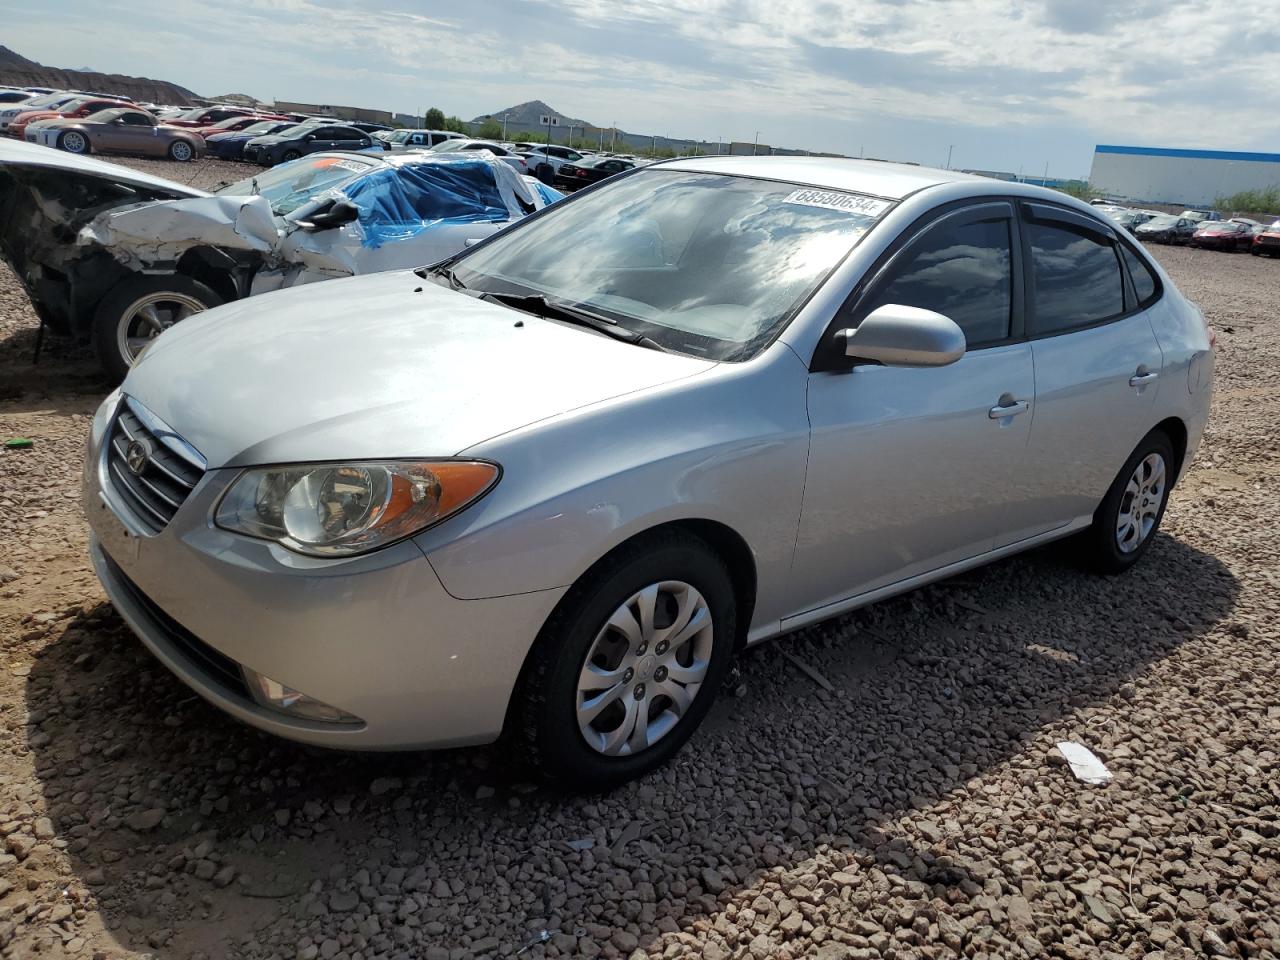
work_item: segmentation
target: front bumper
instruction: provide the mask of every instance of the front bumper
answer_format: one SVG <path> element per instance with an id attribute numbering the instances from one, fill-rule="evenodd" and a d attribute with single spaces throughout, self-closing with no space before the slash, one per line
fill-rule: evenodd
<path id="1" fill-rule="evenodd" d="M 95 569 L 111 601 L 141 640 L 171 671 L 203 697 L 244 722 L 280 736 L 317 745 L 355 749 L 413 749 L 489 742 L 501 733 L 508 702 L 529 646 L 563 591 L 548 591 L 477 601 L 456 600 L 447 593 L 418 546 L 408 540 L 368 555 L 342 560 L 320 560 L 296 555 L 276 545 L 223 531 L 210 522 L 211 510 L 239 470 L 208 470 L 165 528 L 153 535 L 138 521 L 108 478 L 102 453 L 117 399 L 113 395 L 95 417 L 83 480 L 84 507 L 92 530 L 91 551 Z M 258 704 L 236 673 L 242 665 L 361 718 L 358 724 L 325 723 L 292 716 Z"/>

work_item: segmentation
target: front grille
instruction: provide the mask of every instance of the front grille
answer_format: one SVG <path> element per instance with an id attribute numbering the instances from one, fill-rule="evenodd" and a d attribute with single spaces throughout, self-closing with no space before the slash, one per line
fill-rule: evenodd
<path id="1" fill-rule="evenodd" d="M 207 680 L 229 695 L 248 700 L 253 699 L 238 663 L 201 640 L 172 618 L 149 598 L 137 585 L 133 583 L 111 557 L 104 552 L 103 556 L 116 582 L 136 604 L 143 608 L 153 625 L 163 636 L 169 648 L 181 656 Z"/>
<path id="2" fill-rule="evenodd" d="M 106 466 L 112 488 L 118 492 L 138 521 L 154 534 L 160 532 L 171 520 L 203 474 L 203 469 L 186 457 L 180 455 L 144 423 L 127 398 L 121 405 L 111 429 L 106 457 Z"/>

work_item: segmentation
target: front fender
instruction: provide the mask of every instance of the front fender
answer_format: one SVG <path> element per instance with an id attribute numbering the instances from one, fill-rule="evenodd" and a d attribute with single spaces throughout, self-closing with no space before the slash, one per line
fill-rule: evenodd
<path id="1" fill-rule="evenodd" d="M 676 520 L 713 520 L 733 529 L 745 540 L 756 562 L 758 586 L 753 625 L 779 619 L 783 606 L 782 590 L 792 561 L 810 439 L 806 405 L 807 370 L 795 354 L 780 343 L 746 364 L 722 364 L 707 373 L 535 424 L 463 451 L 501 463 L 504 473 L 499 485 L 478 505 L 416 538 L 450 595 L 475 599 L 569 586 L 609 550 L 642 531 Z"/>

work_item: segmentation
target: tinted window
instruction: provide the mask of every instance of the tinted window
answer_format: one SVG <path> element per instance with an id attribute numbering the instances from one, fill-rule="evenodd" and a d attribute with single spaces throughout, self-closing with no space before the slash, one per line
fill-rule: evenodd
<path id="1" fill-rule="evenodd" d="M 125 124 L 134 125 L 149 126 L 153 125 L 152 120 L 148 115 L 135 112 L 122 113 L 122 118 Z"/>
<path id="2" fill-rule="evenodd" d="M 970 345 L 993 342 L 1009 336 L 1012 295 L 1011 244 L 1009 220 L 1000 220 L 937 225 L 904 251 L 904 257 L 895 262 L 888 281 L 874 293 L 866 311 L 890 303 L 929 309 L 949 317 L 961 327 Z"/>
<path id="3" fill-rule="evenodd" d="M 1121 244 L 1121 249 L 1129 270 L 1139 304 L 1145 305 L 1155 294 L 1157 287 L 1157 281 L 1155 275 L 1143 260 L 1126 246 Z"/>
<path id="4" fill-rule="evenodd" d="M 362 140 L 366 135 L 357 129 L 340 127 L 333 130 L 332 135 L 332 139 L 351 140 Z"/>
<path id="5" fill-rule="evenodd" d="M 1119 264 L 1111 241 L 1097 234 L 1075 231 L 1054 225 L 1030 221 L 1028 230 L 1032 254 L 1034 283 L 1035 327 L 1038 333 L 1058 332 L 1096 323 L 1124 312 L 1123 289 Z"/>

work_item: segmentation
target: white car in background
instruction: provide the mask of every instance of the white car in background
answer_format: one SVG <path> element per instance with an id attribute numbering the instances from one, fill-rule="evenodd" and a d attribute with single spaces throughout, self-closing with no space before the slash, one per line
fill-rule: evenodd
<path id="1" fill-rule="evenodd" d="M 533 173 L 524 157 L 512 148 L 493 141 L 460 138 L 447 140 L 431 148 L 431 153 L 449 153 L 487 151 L 510 166 L 520 174 L 524 175 Z"/>
<path id="2" fill-rule="evenodd" d="M 544 182 L 551 183 L 563 164 L 568 163 L 575 163 L 583 159 L 587 154 L 567 147 L 543 144 L 517 143 L 516 147 L 523 155 L 529 168 L 530 173 Z M 543 167 L 549 168 L 549 177 L 542 172 Z"/>
<path id="3" fill-rule="evenodd" d="M 256 294 L 327 279 L 434 264 L 563 196 L 484 152 L 462 154 L 321 152 L 281 165 L 209 193 L 90 157 L 77 156 L 24 143 L 0 141 L 0 208 L 11 216 L 0 227 L 0 253 L 18 275 L 40 315 L 54 331 L 91 339 L 104 367 L 118 380 L 157 334 L 196 312 Z"/>

